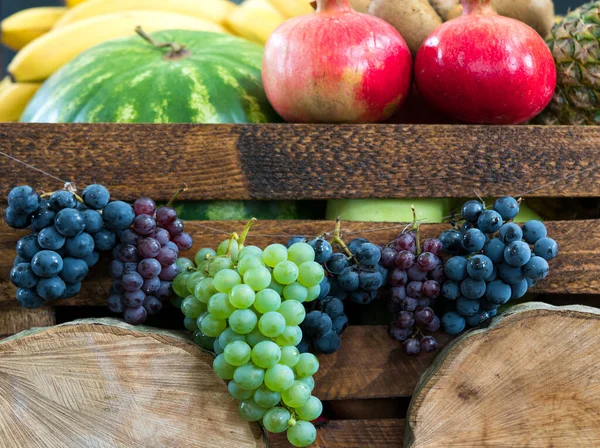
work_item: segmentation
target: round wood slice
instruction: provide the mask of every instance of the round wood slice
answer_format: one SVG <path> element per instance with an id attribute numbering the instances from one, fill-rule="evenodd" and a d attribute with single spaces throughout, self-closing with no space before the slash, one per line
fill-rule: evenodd
<path id="1" fill-rule="evenodd" d="M 438 356 L 417 387 L 409 412 L 405 442 L 407 447 L 587 447 L 600 446 L 600 310 L 583 306 L 555 307 L 539 303 L 531 303 L 514 307 L 507 313 L 495 319 L 489 328 L 466 333 Z"/>
<path id="2" fill-rule="evenodd" d="M 211 356 L 177 333 L 141 327 L 133 327 L 113 319 L 82 321 L 44 329 L 36 329 L 21 333 L 0 343 L 0 445 L 9 448 L 34 447 L 199 447 L 264 448 L 266 444 L 259 426 L 243 421 L 239 415 L 236 401 L 229 396 L 225 383 L 213 373 Z"/>

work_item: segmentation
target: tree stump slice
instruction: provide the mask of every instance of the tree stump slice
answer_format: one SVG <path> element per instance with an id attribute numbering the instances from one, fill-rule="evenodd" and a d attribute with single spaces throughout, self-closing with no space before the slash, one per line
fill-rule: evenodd
<path id="1" fill-rule="evenodd" d="M 43 329 L 35 329 L 18 334 L 0 343 L 0 445 L 7 448 L 36 447 L 98 447 L 147 447 L 264 448 L 266 444 L 259 426 L 243 421 L 239 415 L 236 401 L 229 396 L 225 383 L 215 375 L 212 369 L 212 356 L 178 333 L 128 325 L 114 319 L 90 319 Z"/>
<path id="2" fill-rule="evenodd" d="M 583 447 L 600 446 L 600 325 L 600 310 L 582 306 L 555 307 L 539 303 L 531 303 L 514 307 L 507 313 L 495 319 L 488 328 L 467 333 L 442 352 L 426 372 L 417 386 L 409 411 L 405 443 L 407 447 Z"/>

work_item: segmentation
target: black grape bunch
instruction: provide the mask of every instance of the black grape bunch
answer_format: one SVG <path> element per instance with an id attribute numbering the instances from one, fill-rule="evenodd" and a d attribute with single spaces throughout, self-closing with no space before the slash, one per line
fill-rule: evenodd
<path id="1" fill-rule="evenodd" d="M 547 230 L 542 222 L 535 220 L 528 221 L 522 226 L 512 222 L 520 210 L 519 201 L 512 197 L 503 197 L 495 201 L 492 209 L 487 209 L 482 202 L 474 200 L 466 202 L 462 208 L 462 222 L 457 224 L 457 228 L 443 232 L 440 237 L 445 252 L 453 256 L 446 261 L 444 272 L 448 280 L 443 286 L 441 291 L 448 311 L 442 318 L 442 325 L 445 331 L 452 335 L 458 334 L 468 327 L 478 326 L 497 314 L 498 308 L 510 301 L 520 299 L 539 281 L 544 279 L 549 273 L 548 262 L 558 255 L 558 247 L 557 242 L 547 236 Z"/>
<path id="2" fill-rule="evenodd" d="M 9 277 L 17 289 L 16 298 L 23 307 L 33 309 L 41 306 L 48 302 L 74 297 L 81 289 L 81 284 L 88 274 L 90 268 L 98 262 L 101 252 L 112 250 L 116 243 L 118 228 L 116 219 L 122 203 L 118 201 L 110 202 L 110 192 L 101 185 L 94 184 L 85 188 L 81 197 L 77 196 L 69 183 L 64 190 L 40 196 L 31 186 L 18 186 L 11 190 L 8 196 L 8 206 L 5 212 L 5 219 L 8 225 L 16 229 L 29 229 L 31 233 L 18 240 L 16 247 L 17 255 Z"/>
<path id="3" fill-rule="evenodd" d="M 189 250 L 193 245 L 193 240 L 190 234 L 184 231 L 184 223 L 178 216 L 176 210 L 168 205 L 157 209 L 156 203 L 150 198 L 138 198 L 132 206 L 122 203 L 114 215 L 112 224 L 120 228 L 119 244 L 114 247 L 110 273 L 114 280 L 108 300 L 108 307 L 112 312 L 123 313 L 123 319 L 134 326 L 144 323 L 149 315 L 156 315 L 162 310 L 164 302 L 173 298 L 172 282 L 184 267 L 178 261 L 179 252 Z"/>

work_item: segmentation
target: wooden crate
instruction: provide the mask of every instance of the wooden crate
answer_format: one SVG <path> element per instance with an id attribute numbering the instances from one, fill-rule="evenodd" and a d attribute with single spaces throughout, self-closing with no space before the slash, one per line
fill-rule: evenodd
<path id="1" fill-rule="evenodd" d="M 75 181 L 82 186 L 96 181 L 110 187 L 113 197 L 130 201 L 143 194 L 165 202 L 184 182 L 189 187 L 180 200 L 324 200 L 332 198 L 442 198 L 511 195 L 542 199 L 551 207 L 558 219 L 547 222 L 550 234 L 559 242 L 561 255 L 551 263 L 551 275 L 534 289 L 540 300 L 553 304 L 583 304 L 595 306 L 600 303 L 600 213 L 594 198 L 600 197 L 600 129 L 579 127 L 409 126 L 395 125 L 56 125 L 0 124 L 0 151 L 43 170 L 55 177 L 49 177 L 7 158 L 0 157 L 3 199 L 13 185 L 28 184 L 46 192 L 62 188 L 61 180 Z M 317 447 L 376 447 L 399 446 L 403 440 L 406 410 L 417 381 L 436 355 L 404 356 L 399 344 L 387 336 L 388 317 L 384 297 L 369 307 L 350 307 L 351 326 L 344 335 L 342 349 L 334 355 L 321 357 L 321 369 L 317 377 L 316 395 L 324 401 L 327 423 L 319 430 Z M 111 315 L 103 306 L 110 283 L 105 264 L 95 268 L 77 297 L 33 312 L 15 307 L 15 290 L 8 278 L 14 255 L 14 245 L 21 234 L 2 224 L 0 228 L 0 335 L 5 337 L 33 326 L 45 326 L 78 317 Z M 331 221 L 266 221 L 255 224 L 249 242 L 260 245 L 284 241 L 291 235 L 317 235 L 334 229 Z M 241 229 L 243 222 L 188 222 L 196 248 L 215 244 L 232 231 Z M 364 236 L 376 242 L 389 242 L 402 228 L 396 224 L 345 222 L 346 238 Z M 425 235 L 437 235 L 446 225 L 423 225 Z M 580 203 L 577 216 L 561 211 L 561 205 Z M 182 319 L 175 313 L 165 313 L 167 325 L 180 325 Z M 287 446 L 283 437 L 273 436 L 271 446 Z M 440 336 L 441 345 L 448 344 L 450 337 Z"/>

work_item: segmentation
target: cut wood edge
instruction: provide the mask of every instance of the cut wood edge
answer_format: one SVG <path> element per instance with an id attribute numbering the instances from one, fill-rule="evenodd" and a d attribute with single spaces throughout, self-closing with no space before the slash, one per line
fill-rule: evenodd
<path id="1" fill-rule="evenodd" d="M 555 306 L 540 302 L 530 302 L 513 306 L 503 313 L 492 319 L 489 325 L 483 328 L 465 332 L 442 349 L 435 359 L 423 374 L 415 387 L 412 399 L 407 413 L 404 443 L 405 448 L 413 447 L 415 441 L 412 424 L 415 413 L 427 397 L 427 392 L 435 387 L 435 377 L 437 372 L 443 369 L 445 364 L 451 362 L 460 352 L 462 347 L 494 330 L 498 330 L 525 319 L 547 315 L 551 313 L 558 313 L 573 317 L 590 319 L 589 315 L 600 316 L 600 309 L 582 305 Z"/>
<path id="2" fill-rule="evenodd" d="M 148 337 L 160 344 L 164 344 L 183 351 L 205 364 L 212 374 L 212 362 L 214 354 L 196 345 L 185 332 L 164 330 L 146 326 L 132 326 L 120 320 L 111 318 L 92 318 L 78 320 L 48 327 L 39 327 L 26 330 L 0 341 L 0 359 L 4 353 L 13 353 L 19 346 L 27 344 L 30 339 L 34 338 L 58 336 L 70 333 L 86 332 L 95 333 L 105 333 L 117 336 Z M 250 432 L 253 436 L 252 446 L 258 448 L 268 448 L 268 440 L 262 428 L 256 423 L 245 422 L 241 421 L 249 426 Z M 213 373 L 215 381 L 223 384 L 223 393 L 228 396 L 226 384 Z"/>

